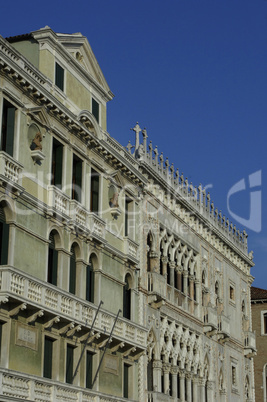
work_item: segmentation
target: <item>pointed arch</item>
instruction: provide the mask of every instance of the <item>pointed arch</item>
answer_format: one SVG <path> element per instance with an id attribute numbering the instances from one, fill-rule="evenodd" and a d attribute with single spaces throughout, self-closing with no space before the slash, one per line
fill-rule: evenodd
<path id="1" fill-rule="evenodd" d="M 47 278 L 47 282 L 56 286 L 57 286 L 58 280 L 58 249 L 60 245 L 60 237 L 58 231 L 54 229 L 52 229 L 49 234 L 49 238 L 48 257 Z"/>
<path id="2" fill-rule="evenodd" d="M 71 246 L 70 252 L 70 256 L 69 275 L 69 292 L 73 294 L 77 293 L 76 292 L 77 272 L 77 265 L 76 267 L 77 261 L 78 256 L 79 258 L 80 252 L 80 247 L 77 242 L 73 242 Z"/>
<path id="3" fill-rule="evenodd" d="M 98 258 L 96 254 L 95 253 L 91 253 L 89 257 L 88 264 L 86 267 L 86 300 L 89 302 L 94 303 L 94 299 L 95 275 L 94 271 L 98 268 Z"/>
<path id="4" fill-rule="evenodd" d="M 131 319 L 131 298 L 132 294 L 131 290 L 132 286 L 132 278 L 129 272 L 125 276 L 125 281 L 124 279 L 125 284 L 123 288 L 123 317 L 128 318 L 126 319 Z"/>

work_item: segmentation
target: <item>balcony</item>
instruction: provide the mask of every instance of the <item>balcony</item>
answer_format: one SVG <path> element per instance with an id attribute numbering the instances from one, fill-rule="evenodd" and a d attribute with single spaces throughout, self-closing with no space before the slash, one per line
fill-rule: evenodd
<path id="1" fill-rule="evenodd" d="M 83 207 L 80 203 L 75 200 L 72 200 L 58 188 L 55 186 L 48 186 L 48 211 L 53 215 L 57 216 L 58 219 L 60 219 L 72 227 L 75 227 L 76 231 L 80 231 L 85 233 L 88 237 L 91 236 L 96 240 L 100 242 L 105 242 L 105 221 L 96 214 L 90 212 Z"/>
<path id="2" fill-rule="evenodd" d="M 125 237 L 124 240 L 124 252 L 126 255 L 128 260 L 133 263 L 136 264 L 137 264 L 139 260 L 138 257 L 138 244 L 134 241 L 127 237 Z"/>
<path id="3" fill-rule="evenodd" d="M 56 287 L 9 266 L 2 266 L 0 269 L 0 302 L 12 305 L 12 309 L 29 309 L 32 315 L 41 311 L 43 312 L 43 318 L 47 325 L 55 320 L 65 326 L 72 324 L 76 327 L 80 327 L 78 336 L 86 336 L 91 326 L 97 310 L 97 306 Z M 116 323 L 112 336 L 112 340 L 111 347 L 123 344 L 122 353 L 128 353 L 127 355 L 135 357 L 146 349 L 147 329 L 129 320 L 119 317 Z M 97 334 L 99 343 L 107 339 L 112 329 L 116 315 L 101 308 L 97 316 L 93 330 Z"/>
<path id="4" fill-rule="evenodd" d="M 148 290 L 150 294 L 157 295 L 163 298 L 166 298 L 166 280 L 164 276 L 154 272 L 149 272 L 148 275 Z"/>
<path id="5" fill-rule="evenodd" d="M 6 187 L 10 187 L 11 191 L 13 189 L 17 190 L 22 191 L 21 182 L 21 175 L 23 167 L 20 163 L 15 160 L 9 155 L 5 152 L 4 151 L 0 151 L 0 177 L 1 181 Z"/>
<path id="6" fill-rule="evenodd" d="M 249 331 L 244 333 L 244 355 L 249 358 L 255 356 L 256 354 L 256 337 L 254 332 Z"/>
<path id="7" fill-rule="evenodd" d="M 121 397 L 108 395 L 95 391 L 83 388 L 82 387 L 59 382 L 31 375 L 20 373 L 12 370 L 4 369 L 0 369 L 0 398 L 2 402 L 12 401 L 16 400 L 45 401 L 61 402 L 64 401 L 75 402 L 79 401 L 88 402 L 125 401 L 125 399 Z"/>
<path id="8" fill-rule="evenodd" d="M 217 310 L 210 306 L 209 306 L 205 308 L 204 309 L 204 315 L 203 319 L 204 323 L 204 333 L 206 333 L 208 335 L 214 335 L 217 331 L 218 325 Z"/>
<path id="9" fill-rule="evenodd" d="M 227 317 L 223 315 L 222 314 L 219 318 L 218 325 L 218 340 L 222 341 L 220 342 L 225 342 L 230 336 L 230 319 Z"/>

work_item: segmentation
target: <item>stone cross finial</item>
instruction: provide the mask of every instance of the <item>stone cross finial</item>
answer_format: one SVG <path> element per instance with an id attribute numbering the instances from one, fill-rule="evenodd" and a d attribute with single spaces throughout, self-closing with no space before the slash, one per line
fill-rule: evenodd
<path id="1" fill-rule="evenodd" d="M 134 130 L 136 135 L 135 146 L 135 153 L 136 153 L 139 147 L 140 142 L 139 141 L 139 134 L 141 130 L 140 125 L 139 127 L 138 121 L 133 129 L 132 127 L 131 129 L 133 132 Z"/>
<path id="2" fill-rule="evenodd" d="M 131 150 L 133 147 L 130 141 L 130 139 L 126 147 L 129 153 L 131 153 Z"/>

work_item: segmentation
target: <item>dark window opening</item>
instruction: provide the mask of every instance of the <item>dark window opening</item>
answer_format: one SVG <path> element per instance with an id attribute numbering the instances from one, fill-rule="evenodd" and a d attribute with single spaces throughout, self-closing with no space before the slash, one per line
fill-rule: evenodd
<path id="1" fill-rule="evenodd" d="M 91 172 L 91 206 L 91 212 L 93 212 L 98 213 L 99 209 L 99 173 L 92 169 Z"/>
<path id="2" fill-rule="evenodd" d="M 77 200 L 75 201 L 81 202 L 82 188 L 82 161 L 79 157 L 74 154 L 73 155 L 73 163 L 72 182 L 72 199 Z"/>
<path id="3" fill-rule="evenodd" d="M 5 152 L 9 154 L 11 156 L 13 156 L 14 141 L 15 121 L 15 116 L 16 108 L 10 103 L 5 99 L 4 98 L 3 103 L 2 122 L 1 135 L 1 139 L 0 150 Z"/>
<path id="4" fill-rule="evenodd" d="M 71 252 L 70 262 L 69 281 L 69 292 L 73 294 L 75 294 L 76 288 L 76 256 L 74 247 L 72 245 Z"/>
<path id="5" fill-rule="evenodd" d="M 147 379 L 148 391 L 153 391 L 153 362 L 151 359 L 148 363 L 147 368 Z"/>
<path id="6" fill-rule="evenodd" d="M 94 301 L 94 276 L 93 265 L 90 258 L 89 263 L 89 264 L 86 268 L 86 300 L 93 303 Z"/>
<path id="7" fill-rule="evenodd" d="M 43 372 L 43 376 L 46 378 L 52 379 L 52 372 L 53 352 L 53 344 L 54 340 L 50 339 L 52 338 L 45 337 L 44 348 L 44 355 Z"/>
<path id="8" fill-rule="evenodd" d="M 57 62 L 55 65 L 55 83 L 57 87 L 63 91 L 64 91 L 64 70 Z"/>
<path id="9" fill-rule="evenodd" d="M 126 283 L 123 288 L 123 316 L 128 319 L 132 318 L 131 317 L 131 290 L 129 282 L 129 279 L 126 275 L 125 281 Z"/>
<path id="10" fill-rule="evenodd" d="M 129 377 L 130 366 L 126 364 L 124 364 L 124 371 L 123 392 L 123 396 L 124 398 L 128 398 L 129 396 L 129 381 L 130 375 Z"/>
<path id="11" fill-rule="evenodd" d="M 58 256 L 58 252 L 55 248 L 55 241 L 54 236 L 51 232 L 49 239 L 50 243 L 49 244 L 48 263 L 48 267 L 47 282 L 52 284 L 56 286 L 57 284 L 57 272 Z"/>
<path id="12" fill-rule="evenodd" d="M 93 358 L 94 354 L 92 352 L 88 351 L 87 350 L 86 357 L 86 388 L 92 389 L 93 373 Z"/>
<path id="13" fill-rule="evenodd" d="M 72 384 L 73 376 L 74 358 L 74 346 L 67 344 L 67 348 L 66 365 L 66 383 Z"/>
<path id="14" fill-rule="evenodd" d="M 5 216 L 3 208 L 0 208 L 0 265 L 7 265 L 8 261 L 8 255 L 9 237 L 9 226 L 6 222 Z"/>
<path id="15" fill-rule="evenodd" d="M 93 115 L 96 119 L 99 124 L 99 103 L 94 99 L 92 99 L 92 113 Z"/>
<path id="16" fill-rule="evenodd" d="M 52 175 L 51 180 L 51 184 L 56 186 L 61 189 L 62 187 L 62 172 L 63 152 L 63 145 L 58 141 L 54 138 L 53 138 L 52 159 L 52 167 L 51 171 Z"/>

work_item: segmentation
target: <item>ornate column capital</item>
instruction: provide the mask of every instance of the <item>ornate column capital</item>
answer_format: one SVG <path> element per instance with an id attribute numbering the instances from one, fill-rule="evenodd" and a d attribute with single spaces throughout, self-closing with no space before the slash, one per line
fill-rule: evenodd
<path id="1" fill-rule="evenodd" d="M 180 379 L 184 379 L 185 377 L 185 372 L 180 370 L 179 371 L 179 375 Z"/>
<path id="2" fill-rule="evenodd" d="M 202 378 L 199 378 L 198 381 L 199 386 L 204 387 L 206 383 L 206 379 Z"/>
<path id="3" fill-rule="evenodd" d="M 177 375 L 178 373 L 178 367 L 176 366 L 172 366 L 170 370 L 171 374 L 173 375 Z"/>
<path id="4" fill-rule="evenodd" d="M 171 365 L 168 363 L 163 363 L 163 364 L 162 368 L 164 373 L 169 373 L 171 369 Z"/>
<path id="5" fill-rule="evenodd" d="M 192 380 L 192 376 L 191 373 L 185 373 L 185 376 L 187 380 Z"/>
<path id="6" fill-rule="evenodd" d="M 177 264 L 173 261 L 171 261 L 170 263 L 169 261 L 169 266 L 171 269 L 175 269 L 176 265 Z"/>
<path id="7" fill-rule="evenodd" d="M 154 360 L 152 364 L 153 365 L 153 369 L 161 369 L 162 367 L 162 361 L 160 360 Z"/>
<path id="8" fill-rule="evenodd" d="M 167 263 L 168 261 L 168 257 L 167 256 L 163 256 L 162 255 L 161 260 L 163 263 Z"/>

